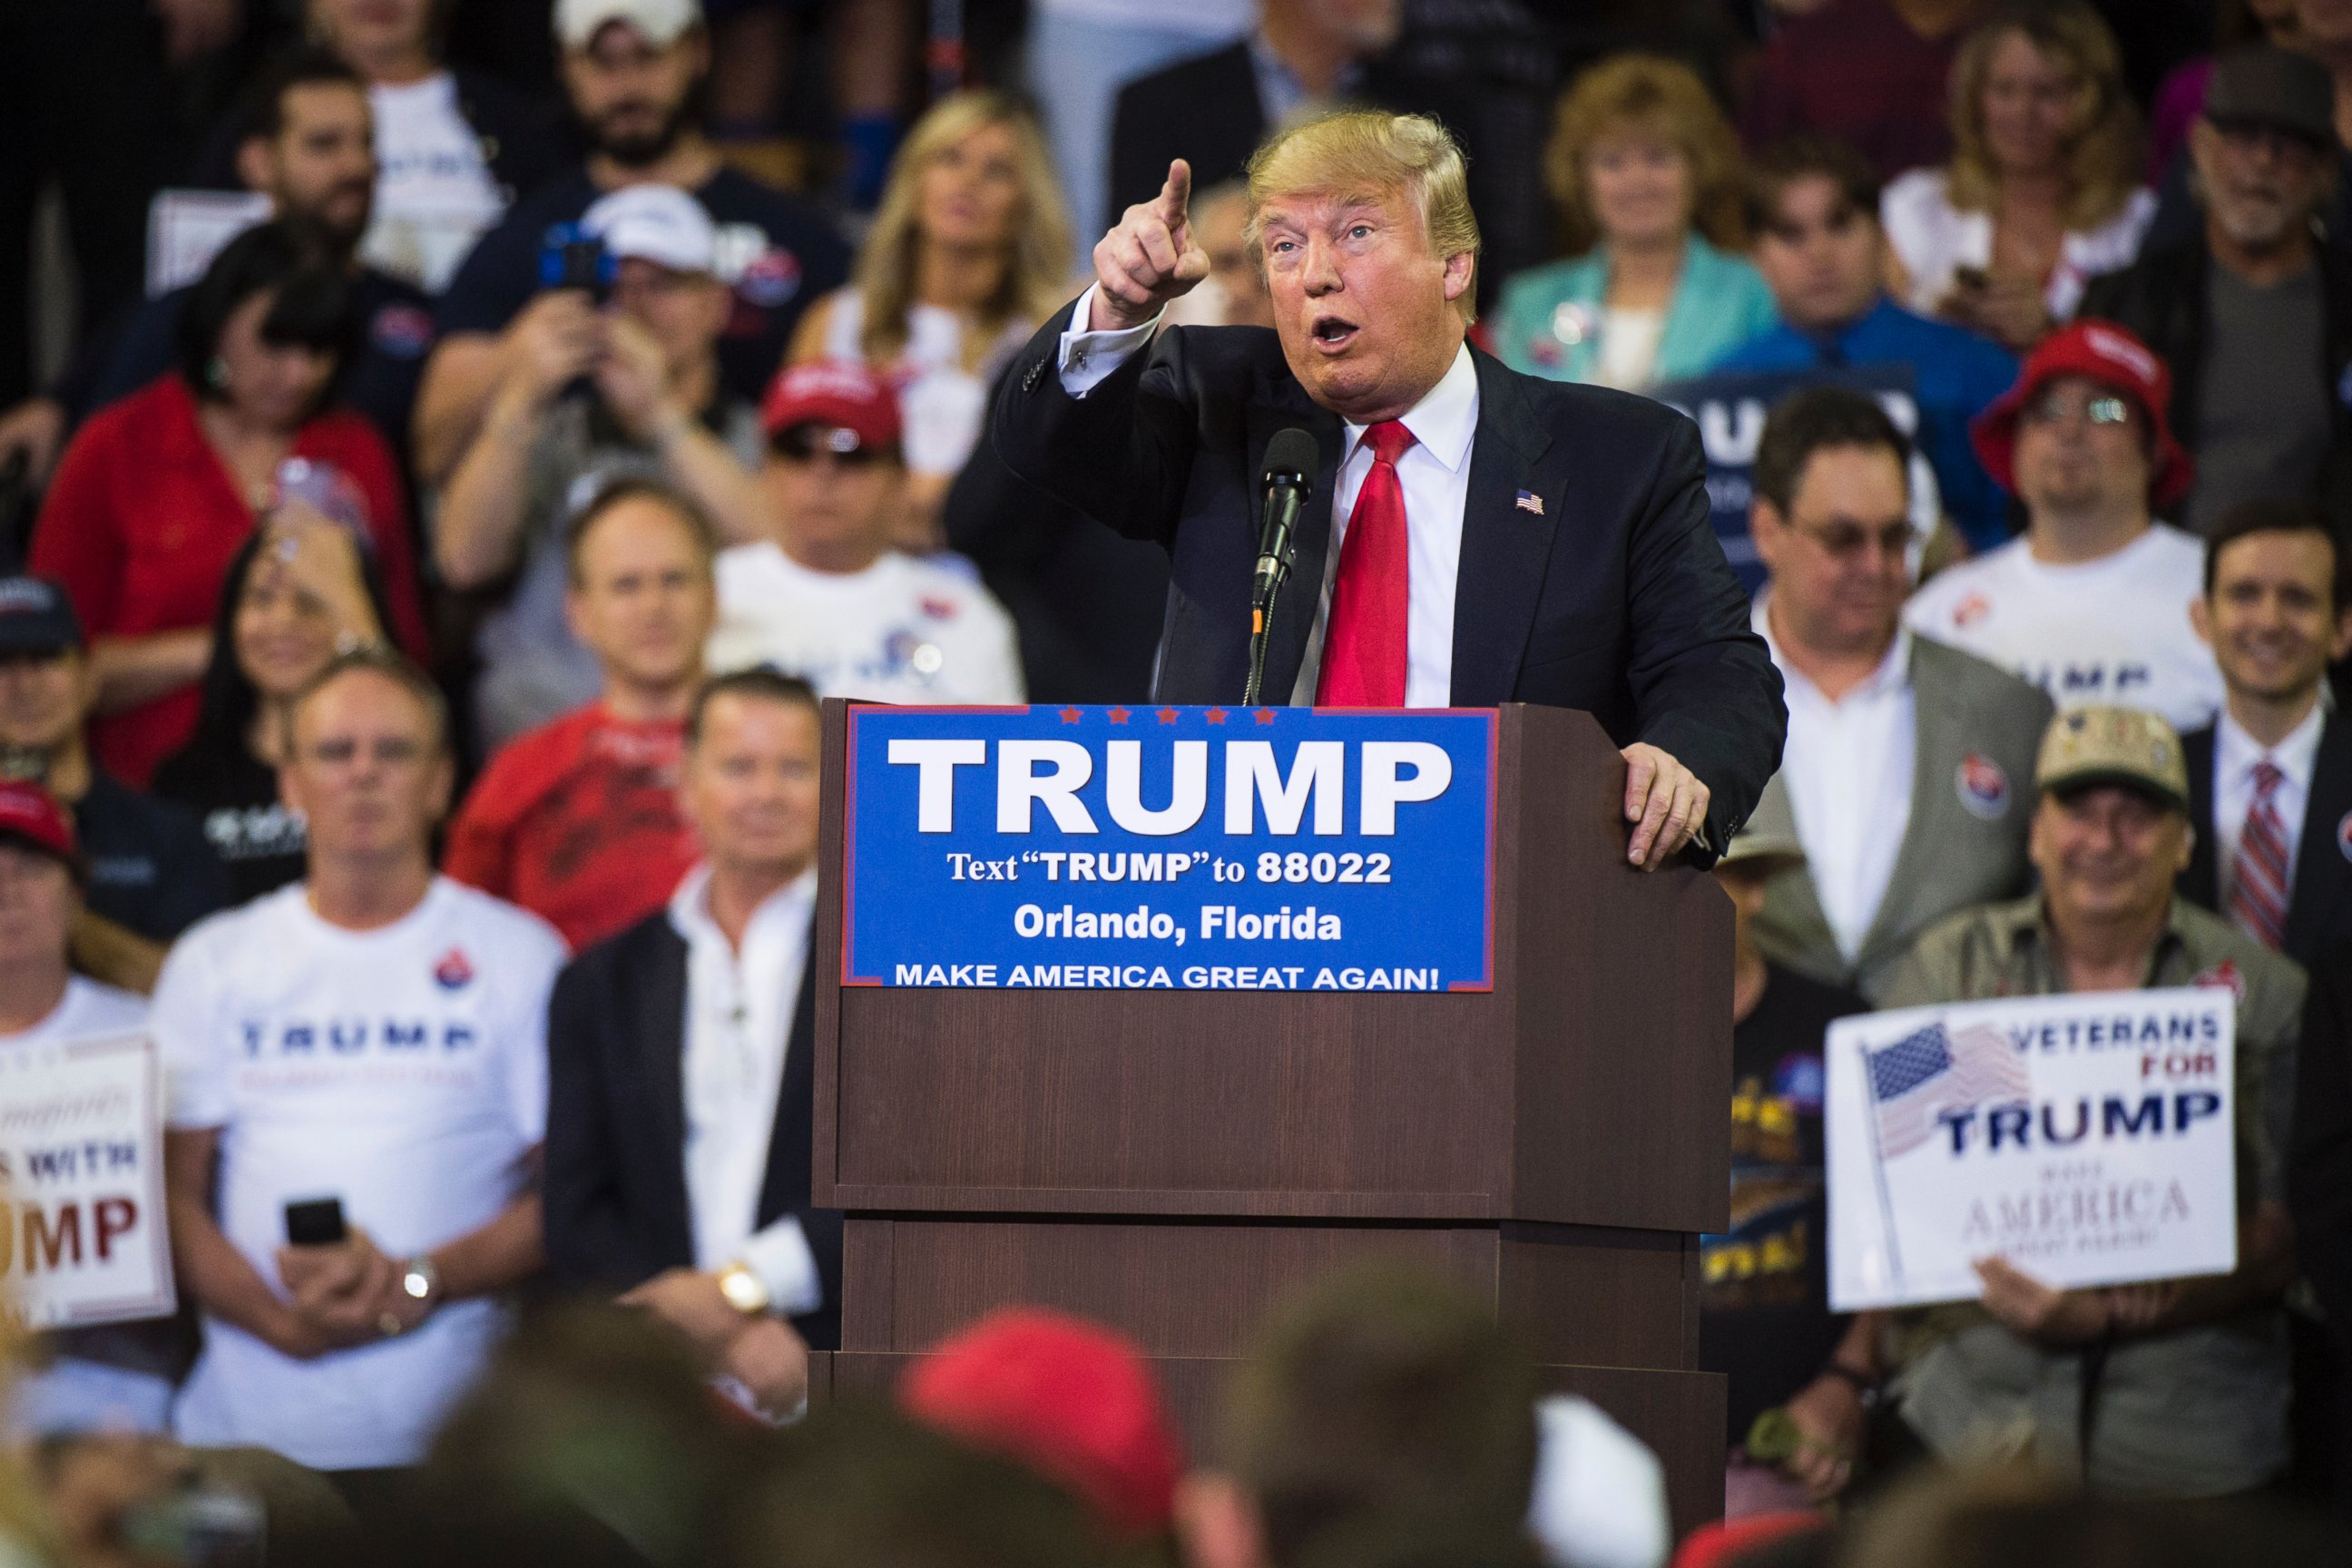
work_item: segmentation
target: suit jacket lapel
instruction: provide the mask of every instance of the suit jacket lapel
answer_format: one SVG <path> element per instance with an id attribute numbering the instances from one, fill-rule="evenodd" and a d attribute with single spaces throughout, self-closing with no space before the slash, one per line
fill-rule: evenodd
<path id="1" fill-rule="evenodd" d="M 786 1055 L 769 1143 L 756 1223 L 764 1226 L 783 1215 L 807 1207 L 812 1189 L 814 1028 L 814 930 L 809 934 L 794 1011 L 786 1037 Z"/>
<path id="2" fill-rule="evenodd" d="M 2183 738 L 2183 759 L 2189 783 L 2190 821 L 2196 834 L 2189 863 L 2176 883 L 2177 892 L 2192 903 L 2210 910 L 2222 911 L 2224 890 L 2219 886 L 2215 774 L 2218 742 L 2218 725 Z"/>
<path id="3" fill-rule="evenodd" d="M 2330 916 L 2341 900 L 2352 894 L 2352 845 L 2338 831 L 2352 816 L 2352 722 L 2333 712 L 2325 719 L 2295 863 L 2295 874 L 2285 931 L 2285 945 L 2292 951 L 2303 950 L 2306 939 L 2315 939 L 2330 925 Z"/>
<path id="4" fill-rule="evenodd" d="M 1857 963 L 1864 968 L 1878 956 L 1877 947 L 1903 929 L 1916 895 L 1930 886 L 1935 869 L 1929 857 L 1934 847 L 1949 840 L 1937 818 L 1940 813 L 1959 809 L 1951 786 L 1961 759 L 1958 741 L 1964 730 L 1963 717 L 1949 705 L 1949 692 L 1938 682 L 1921 683 L 1916 637 L 1908 661 L 1915 707 L 1915 769 L 1906 828 L 1879 907 L 1857 951 Z"/>
<path id="5" fill-rule="evenodd" d="M 687 942 L 665 921 L 659 931 L 658 961 L 644 966 L 642 983 L 631 990 L 632 1015 L 625 1023 L 639 1054 L 639 1072 L 646 1095 L 646 1118 L 656 1144 L 666 1155 L 657 1163 L 674 1177 L 672 1225 L 688 1259 L 693 1252 L 690 1199 L 686 1186 L 683 1157 L 686 1136 L 683 1082 L 688 962 Z"/>
<path id="6" fill-rule="evenodd" d="M 1319 462 L 1314 490 L 1302 511 L 1295 535 L 1292 572 L 1277 600 L 1268 647 L 1262 697 L 1268 705 L 1288 704 L 1297 682 L 1321 594 L 1333 525 L 1332 513 L 1346 430 L 1339 416 L 1313 403 L 1286 369 L 1252 402 L 1245 417 L 1246 450 L 1245 489 L 1253 561 L 1261 518 L 1265 451 L 1276 432 L 1293 426 L 1307 430 L 1316 439 Z M 1246 580 L 1235 584 L 1235 592 L 1246 595 Z"/>
<path id="7" fill-rule="evenodd" d="M 1516 688 L 1555 536 L 1570 503 L 1564 460 L 1544 464 L 1551 439 L 1534 417 L 1516 376 L 1493 358 L 1473 350 L 1480 398 L 1478 423 L 1471 451 L 1455 595 L 1451 695 L 1455 706 L 1490 706 L 1510 700 Z M 1539 510 L 1518 503 L 1522 493 L 1534 497 Z"/>

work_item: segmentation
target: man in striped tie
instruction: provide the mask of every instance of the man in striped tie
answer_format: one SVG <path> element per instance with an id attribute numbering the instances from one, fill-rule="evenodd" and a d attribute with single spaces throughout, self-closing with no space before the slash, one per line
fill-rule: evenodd
<path id="1" fill-rule="evenodd" d="M 2302 502 L 2253 500 L 2225 514 L 2208 548 L 2205 596 L 2191 605 L 2191 620 L 2213 649 L 2226 689 L 2226 705 L 2213 726 L 2181 737 L 2190 785 L 2190 817 L 2200 839 L 2179 887 L 2183 898 L 2222 913 L 2248 935 L 2308 966 L 2352 937 L 2352 728 L 2323 700 L 2327 666 L 2352 652 L 2352 570 L 2322 510 Z"/>

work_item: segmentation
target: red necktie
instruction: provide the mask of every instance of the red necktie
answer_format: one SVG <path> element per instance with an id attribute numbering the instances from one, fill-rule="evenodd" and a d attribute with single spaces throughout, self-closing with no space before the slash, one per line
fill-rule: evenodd
<path id="1" fill-rule="evenodd" d="M 1406 689 L 1410 590 L 1409 540 L 1404 496 L 1395 463 L 1414 438 L 1399 421 L 1387 421 L 1369 426 L 1364 438 L 1375 456 L 1349 515 L 1332 594 L 1316 695 L 1318 707 L 1402 707 Z"/>
<path id="2" fill-rule="evenodd" d="M 2242 931 L 2276 951 L 2282 944 L 2288 901 L 2288 866 L 2284 825 L 2272 797 L 2284 774 L 2266 758 L 2253 769 L 2254 795 L 2243 824 L 2235 861 L 2228 910 L 2231 920 Z"/>

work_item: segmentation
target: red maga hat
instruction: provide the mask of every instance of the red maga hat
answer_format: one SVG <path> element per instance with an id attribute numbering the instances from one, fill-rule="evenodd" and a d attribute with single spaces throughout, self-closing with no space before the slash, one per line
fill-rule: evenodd
<path id="1" fill-rule="evenodd" d="M 795 426 L 814 424 L 852 431 L 862 448 L 895 448 L 900 438 L 900 418 L 896 392 L 888 382 L 857 361 L 827 359 L 790 366 L 779 372 L 768 388 L 761 408 L 762 429 L 771 439 Z"/>
<path id="2" fill-rule="evenodd" d="M 995 1311 L 944 1342 L 908 1368 L 898 1386 L 898 1403 L 912 1416 L 963 1442 L 1006 1456 L 1075 1491 L 1115 1532 L 1133 1537 L 1170 1526 L 1182 1450 L 1151 1373 L 1136 1347 L 1123 1336 L 1084 1320 L 1032 1308 Z"/>
<path id="3" fill-rule="evenodd" d="M 78 839 L 71 821 L 55 797 L 41 784 L 26 781 L 0 780 L 0 839 L 15 839 L 74 867 L 79 867 Z"/>
<path id="4" fill-rule="evenodd" d="M 2187 494 L 2194 477 L 2193 462 L 2171 432 L 2168 414 L 2172 378 L 2163 359 L 2128 330 L 2109 321 L 2084 320 L 2048 336 L 2032 351 L 2014 385 L 1977 416 L 1969 428 L 1975 451 L 1989 474 L 2004 489 L 2015 494 L 2013 468 L 2016 427 L 2023 407 L 2051 382 L 2064 376 L 2084 376 L 2132 398 L 2139 406 L 2152 431 L 2151 504 L 2167 510 Z"/>

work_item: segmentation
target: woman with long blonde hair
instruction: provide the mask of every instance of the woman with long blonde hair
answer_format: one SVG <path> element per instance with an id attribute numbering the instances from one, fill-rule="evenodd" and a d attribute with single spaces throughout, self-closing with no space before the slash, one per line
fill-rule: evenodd
<path id="1" fill-rule="evenodd" d="M 2082 0 L 2042 0 L 1997 12 L 1966 40 L 1953 66 L 1950 108 L 1956 151 L 1945 168 L 1916 170 L 1889 184 L 1881 203 L 1885 229 L 1898 271 L 1895 290 L 1916 309 L 1979 330 L 2021 352 L 2072 318 L 2088 278 L 2128 265 L 2156 210 L 2156 197 L 2140 184 L 2139 119 L 2123 84 L 2119 49 L 2106 24 Z"/>
<path id="2" fill-rule="evenodd" d="M 1068 298 L 1069 223 L 1043 137 L 1033 118 L 1011 98 L 992 91 L 964 91 L 944 99 L 917 122 L 901 149 L 850 283 L 817 303 L 799 326 L 787 360 L 855 359 L 887 376 L 898 390 L 909 482 L 909 510 L 898 543 L 918 551 L 938 548 L 938 506 L 982 435 L 989 383 L 1045 319 Z"/>

